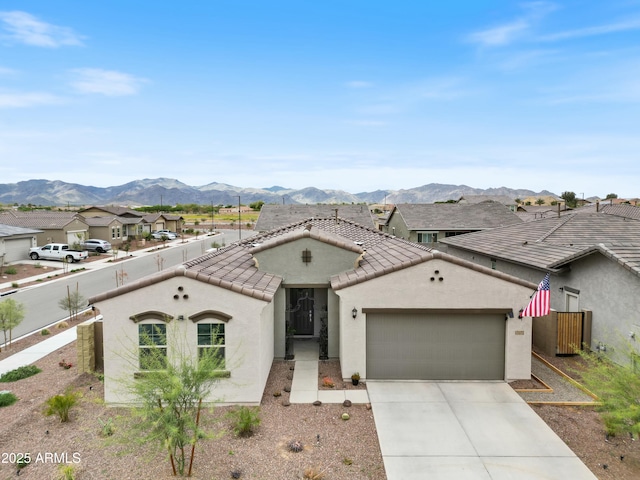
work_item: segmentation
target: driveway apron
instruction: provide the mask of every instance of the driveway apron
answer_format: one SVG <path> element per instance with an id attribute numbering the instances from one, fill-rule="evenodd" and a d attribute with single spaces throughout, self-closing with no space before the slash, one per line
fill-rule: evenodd
<path id="1" fill-rule="evenodd" d="M 597 479 L 566 445 L 507 383 L 499 382 L 464 382 L 374 381 L 368 380 L 367 385 L 388 480 L 448 479 L 465 480 L 516 480 L 540 479 L 575 480 Z"/>

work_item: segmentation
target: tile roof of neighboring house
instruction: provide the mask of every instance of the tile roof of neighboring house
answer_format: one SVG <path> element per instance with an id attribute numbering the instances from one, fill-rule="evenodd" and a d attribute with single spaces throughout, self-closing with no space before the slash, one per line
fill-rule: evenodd
<path id="1" fill-rule="evenodd" d="M 516 205 L 515 199 L 510 197 L 506 195 L 464 195 L 459 198 L 458 203 L 464 203 L 475 204 L 484 202 L 488 201 L 492 201 L 500 203 L 507 206 Z"/>
<path id="2" fill-rule="evenodd" d="M 130 224 L 132 219 L 128 218 L 119 217 L 114 215 L 109 216 L 91 217 L 84 217 L 85 222 L 91 227 L 107 226 L 116 221 L 122 224 Z"/>
<path id="3" fill-rule="evenodd" d="M 448 230 L 452 231 L 459 230 L 482 230 L 523 223 L 521 219 L 504 205 L 493 201 L 474 204 L 454 204 L 450 203 L 434 204 L 397 204 L 392 215 L 400 214 L 409 230 Z"/>
<path id="4" fill-rule="evenodd" d="M 11 211 L 0 213 L 0 223 L 28 228 L 34 228 L 46 230 L 49 229 L 58 229 L 63 227 L 77 219 L 84 222 L 84 218 L 73 212 L 54 212 L 46 211 L 16 212 Z"/>
<path id="5" fill-rule="evenodd" d="M 331 204 L 309 205 L 281 205 L 265 204 L 262 207 L 254 229 L 256 231 L 268 231 L 310 218 L 315 217 L 335 217 L 337 208 L 337 216 L 368 227 L 376 227 L 375 217 L 367 205 L 345 205 Z"/>
<path id="6" fill-rule="evenodd" d="M 162 213 L 153 213 L 151 214 L 147 214 L 143 216 L 144 221 L 148 223 L 152 223 L 156 221 L 161 217 L 169 221 L 177 221 L 182 219 L 183 217 L 179 215 L 170 214 Z"/>
<path id="7" fill-rule="evenodd" d="M 527 223 L 520 226 L 511 226 L 483 232 L 477 232 L 444 239 L 442 242 L 451 246 L 543 270 L 555 270 L 572 260 L 594 252 L 597 244 L 611 245 L 610 249 L 620 245 L 633 245 L 640 237 L 640 221 L 633 219 L 600 213 L 594 214 L 581 214 L 573 213 L 561 217 L 549 218 Z M 616 250 L 619 255 L 625 255 L 625 250 Z"/>
<path id="8" fill-rule="evenodd" d="M 43 232 L 41 230 L 26 228 L 19 227 L 10 225 L 0 224 L 0 237 L 5 237 L 25 235 L 35 234 Z"/>
<path id="9" fill-rule="evenodd" d="M 82 214 L 82 213 L 88 210 L 94 209 L 98 209 L 110 214 L 120 216 L 125 214 L 139 216 L 143 216 L 143 213 L 131 209 L 127 207 L 115 206 L 92 206 L 81 210 L 78 212 Z"/>
<path id="10" fill-rule="evenodd" d="M 436 258 L 441 258 L 453 263 L 531 288 L 536 288 L 535 284 L 517 278 L 431 249 L 422 245 L 409 242 L 341 218 L 327 217 L 309 219 L 263 233 L 192 260 L 179 267 L 167 270 L 89 299 L 92 304 L 176 276 L 185 276 L 262 300 L 271 301 L 282 280 L 280 276 L 261 271 L 256 266 L 253 254 L 306 237 L 311 238 L 362 254 L 357 267 L 331 277 L 331 287 L 337 290 Z"/>
<path id="11" fill-rule="evenodd" d="M 628 204 L 616 204 L 612 205 L 607 203 L 602 203 L 598 204 L 591 204 L 575 209 L 574 212 L 579 213 L 595 213 L 599 212 L 618 216 L 640 220 L 640 207 Z"/>

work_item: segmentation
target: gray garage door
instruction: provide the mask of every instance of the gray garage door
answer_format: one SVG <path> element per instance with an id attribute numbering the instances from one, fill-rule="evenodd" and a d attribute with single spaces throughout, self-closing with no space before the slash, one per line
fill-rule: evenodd
<path id="1" fill-rule="evenodd" d="M 505 314 L 430 314 L 368 313 L 367 318 L 367 378 L 374 379 L 470 380 L 504 380 L 505 334 Z"/>
<path id="2" fill-rule="evenodd" d="M 29 250 L 32 245 L 32 241 L 31 238 L 20 238 L 16 239 L 5 239 L 5 246 L 6 252 L 5 259 L 5 263 L 14 262 L 28 259 Z"/>

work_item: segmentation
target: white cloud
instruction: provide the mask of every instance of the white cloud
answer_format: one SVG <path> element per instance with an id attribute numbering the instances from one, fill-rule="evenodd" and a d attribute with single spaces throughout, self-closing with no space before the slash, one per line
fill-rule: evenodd
<path id="1" fill-rule="evenodd" d="M 491 28 L 470 34 L 468 38 L 472 43 L 476 43 L 488 47 L 496 47 L 510 44 L 519 39 L 528 35 L 535 24 L 540 19 L 557 8 L 555 4 L 541 1 L 523 4 L 524 15 L 517 19 Z"/>
<path id="2" fill-rule="evenodd" d="M 68 45 L 75 46 L 82 45 L 82 37 L 66 27 L 62 27 L 46 23 L 39 20 L 31 14 L 20 11 L 0 12 L 0 21 L 4 30 L 9 33 L 2 36 L 16 42 L 34 46 L 52 48 Z"/>
<path id="3" fill-rule="evenodd" d="M 5 108 L 25 108 L 46 105 L 51 105 L 63 103 L 65 101 L 61 98 L 47 93 L 37 92 L 30 92 L 26 93 L 6 93 L 4 94 L 0 93 L 0 109 Z"/>
<path id="4" fill-rule="evenodd" d="M 70 83 L 77 92 L 85 94 L 100 94 L 108 96 L 123 96 L 137 94 L 142 84 L 147 80 L 121 72 L 99 69 L 87 68 L 71 70 L 77 78 Z"/>
<path id="5" fill-rule="evenodd" d="M 632 30 L 640 29 L 640 19 L 635 19 L 629 21 L 614 23 L 592 27 L 588 27 L 580 29 L 570 30 L 540 37 L 540 41 L 555 41 L 568 39 L 601 35 Z"/>

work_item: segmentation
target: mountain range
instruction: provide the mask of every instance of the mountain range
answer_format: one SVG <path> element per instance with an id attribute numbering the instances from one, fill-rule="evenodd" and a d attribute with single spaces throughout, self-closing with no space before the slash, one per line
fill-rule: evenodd
<path id="1" fill-rule="evenodd" d="M 165 178 L 136 180 L 122 185 L 102 188 L 71 183 L 55 180 L 34 179 L 11 184 L 0 184 L 0 204 L 11 204 L 45 206 L 54 206 L 115 205 L 124 206 L 196 204 L 237 205 L 239 196 L 242 204 L 247 205 L 261 200 L 266 203 L 307 204 L 330 203 L 390 203 L 432 203 L 438 201 L 456 200 L 465 195 L 505 195 L 515 199 L 536 196 L 556 195 L 545 190 L 540 192 L 524 189 L 514 189 L 505 187 L 484 189 L 470 187 L 465 185 L 453 185 L 433 183 L 409 189 L 393 190 L 378 190 L 371 192 L 350 193 L 342 190 L 325 190 L 313 187 L 294 189 L 277 186 L 265 188 L 244 188 L 216 182 L 201 186 L 189 186 L 175 179 Z"/>

